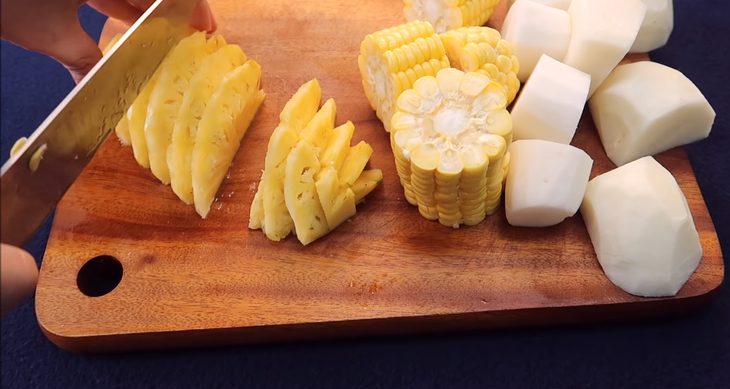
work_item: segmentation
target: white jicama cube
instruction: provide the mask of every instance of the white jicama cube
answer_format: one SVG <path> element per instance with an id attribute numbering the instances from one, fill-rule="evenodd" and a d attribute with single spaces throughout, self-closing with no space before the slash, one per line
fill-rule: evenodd
<path id="1" fill-rule="evenodd" d="M 643 61 L 618 66 L 589 101 L 589 107 L 600 136 L 604 148 L 609 158 L 619 166 L 641 157 L 653 155 L 671 148 L 705 138 L 709 135 L 715 118 L 715 112 L 697 87 L 679 71 L 654 62 Z"/>
<path id="2" fill-rule="evenodd" d="M 645 157 L 599 176 L 589 182 L 581 208 L 581 212 L 601 266 L 610 281 L 628 293 L 646 297 L 662 297 L 675 295 L 696 269 L 702 255 L 702 247 L 685 197 L 671 173 L 651 157 Z"/>
<path id="3" fill-rule="evenodd" d="M 511 43 L 514 49 L 514 53 L 519 62 L 518 79 L 524 83 L 532 72 L 541 55 L 546 54 L 561 61 L 566 53 L 570 37 L 571 26 L 569 14 L 565 10 L 557 9 L 533 0 L 518 0 L 509 10 L 502 27 L 501 33 L 503 38 Z"/>
<path id="4" fill-rule="evenodd" d="M 641 0 L 573 0 L 568 10 L 571 18 L 571 39 L 563 62 L 591 75 L 591 85 L 590 96 L 626 54 L 634 42 L 645 15 L 646 7 Z"/>
<path id="5" fill-rule="evenodd" d="M 634 43 L 630 49 L 630 52 L 646 52 L 654 50 L 665 45 L 673 29 L 673 4 L 672 0 L 642 0 L 647 7 L 646 15 Z"/>
<path id="6" fill-rule="evenodd" d="M 531 0 L 538 3 L 544 4 L 551 7 L 560 9 L 567 10 L 570 5 L 571 1 L 572 0 Z M 514 4 L 517 0 L 509 0 L 510 6 Z"/>
<path id="7" fill-rule="evenodd" d="M 569 145 L 539 140 L 520 140 L 512 143 L 509 150 L 511 157 L 510 166 L 506 181 L 505 196 L 506 218 L 511 225 L 529 227 L 543 227 L 557 224 L 576 213 L 581 204 L 591 171 L 593 161 L 584 151 Z"/>
<path id="8" fill-rule="evenodd" d="M 590 86 L 590 76 L 580 71 L 562 63 L 544 54 L 540 59 L 533 73 L 524 86 L 521 93 L 515 103 L 511 113 L 513 124 L 514 139 L 541 139 L 560 143 L 569 144 L 573 138 L 585 104 Z"/>

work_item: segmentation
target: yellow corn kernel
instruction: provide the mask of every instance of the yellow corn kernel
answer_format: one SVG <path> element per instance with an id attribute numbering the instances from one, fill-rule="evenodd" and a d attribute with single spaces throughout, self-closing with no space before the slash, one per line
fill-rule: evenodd
<path id="1" fill-rule="evenodd" d="M 403 90 L 409 89 L 418 78 L 429 75 L 433 76 L 441 69 L 450 66 L 442 43 L 428 22 L 416 21 L 398 26 L 382 30 L 366 36 L 362 42 L 358 62 L 365 94 L 371 106 L 376 112 L 377 117 L 383 122 L 386 131 L 390 131 L 391 118 L 394 111 L 397 98 Z"/>
<path id="2" fill-rule="evenodd" d="M 421 20 L 429 21 L 439 33 L 465 26 L 480 26 L 486 23 L 498 4 L 500 0 L 404 0 L 404 13 L 408 21 Z"/>
<path id="3" fill-rule="evenodd" d="M 438 219 L 441 224 L 456 228 L 461 224 L 474 225 L 496 210 L 500 202 L 507 160 L 506 151 L 512 138 L 512 124 L 510 116 L 506 109 L 506 97 L 503 87 L 486 76 L 476 73 L 465 73 L 456 69 L 451 68 L 440 70 L 436 76 L 421 77 L 410 89 L 406 90 L 399 96 L 395 113 L 392 118 L 391 143 L 401 184 L 407 201 L 416 206 L 423 217 L 432 220 Z"/>
<path id="4" fill-rule="evenodd" d="M 466 72 L 477 72 L 486 75 L 504 87 L 507 96 L 508 104 L 512 102 L 519 91 L 520 85 L 517 75 L 520 67 L 511 44 L 507 41 L 502 39 L 500 34 L 497 30 L 487 27 L 465 27 L 450 31 L 439 35 L 446 50 L 447 56 L 451 64 L 455 67 Z"/>

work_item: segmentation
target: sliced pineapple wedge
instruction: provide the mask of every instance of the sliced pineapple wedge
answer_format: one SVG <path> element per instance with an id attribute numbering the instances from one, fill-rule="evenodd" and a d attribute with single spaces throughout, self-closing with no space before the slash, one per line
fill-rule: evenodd
<path id="1" fill-rule="evenodd" d="M 205 108 L 199 123 L 192 152 L 192 185 L 195 208 L 201 217 L 206 218 L 216 194 L 224 178 L 239 147 L 240 143 L 266 94 L 260 88 L 261 68 L 255 61 L 249 60 L 225 76 Z"/>
<path id="2" fill-rule="evenodd" d="M 225 76 L 246 61 L 246 56 L 238 45 L 228 44 L 215 51 L 203 60 L 198 70 L 191 79 L 188 87 L 183 96 L 179 112 L 173 128 L 171 143 L 167 150 L 167 162 L 170 175 L 171 187 L 176 195 L 187 204 L 193 204 L 192 171 L 192 154 L 195 142 L 198 125 L 203 116 L 207 104 Z"/>
<path id="3" fill-rule="evenodd" d="M 306 142 L 299 142 L 292 150 L 287 158 L 284 181 L 284 190 L 286 206 L 294 222 L 296 234 L 301 243 L 306 245 L 329 232 L 329 228 L 323 208 L 319 198 L 314 177 L 321 167 L 315 148 Z"/>
<path id="4" fill-rule="evenodd" d="M 164 184 L 170 184 L 170 176 L 167 161 L 167 149 L 170 143 L 174 124 L 182 102 L 183 96 L 189 85 L 189 81 L 193 76 L 210 48 L 206 43 L 205 32 L 196 32 L 180 41 L 165 58 L 160 66 L 160 75 L 150 95 L 144 129 L 148 150 L 150 168 L 153 174 Z"/>
<path id="5" fill-rule="evenodd" d="M 159 66 L 142 89 L 126 113 L 134 158 L 143 168 L 150 168 L 148 147 L 145 132 L 145 123 L 151 94 L 155 87 L 159 78 L 161 71 Z"/>
<path id="6" fill-rule="evenodd" d="M 383 176 L 382 171 L 379 169 L 364 170 L 361 175 L 353 184 L 351 188 L 355 196 L 355 202 L 360 203 L 368 194 L 374 190 L 378 183 L 382 182 Z"/>
<path id="7" fill-rule="evenodd" d="M 351 121 L 335 128 L 336 105 L 333 99 L 329 99 L 317 110 L 321 97 L 321 91 L 315 79 L 302 86 L 286 104 L 280 116 L 281 123 L 274 131 L 269 141 L 263 174 L 251 206 L 249 228 L 263 230 L 268 238 L 275 241 L 282 240 L 293 230 L 301 243 L 306 245 L 325 235 L 356 213 L 355 205 L 383 179 L 380 170 L 362 172 L 374 150 L 364 141 L 350 148 L 355 127 Z"/>

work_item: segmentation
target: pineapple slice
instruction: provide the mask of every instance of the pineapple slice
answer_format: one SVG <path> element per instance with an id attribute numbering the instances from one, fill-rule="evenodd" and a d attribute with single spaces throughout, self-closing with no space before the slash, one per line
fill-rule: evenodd
<path id="1" fill-rule="evenodd" d="M 284 190 L 286 206 L 293 220 L 297 237 L 302 244 L 306 245 L 329 232 L 329 226 L 321 203 L 318 194 L 314 177 L 321 167 L 317 154 L 316 149 L 306 142 L 299 142 L 291 151 L 287 158 L 284 182 Z"/>
<path id="2" fill-rule="evenodd" d="M 335 228 L 356 213 L 356 208 L 355 195 L 350 187 L 342 186 L 339 179 L 337 170 L 332 167 L 326 167 L 320 172 L 320 176 L 317 180 L 316 185 L 317 192 L 330 230 Z"/>
<path id="3" fill-rule="evenodd" d="M 123 145 L 129 145 L 131 141 L 130 142 L 129 124 L 125 114 L 120 119 L 115 128 L 115 132 L 118 138 Z M 110 40 L 107 44 L 102 50 L 103 55 L 105 55 L 123 35 L 122 33 L 118 33 L 110 39 Z"/>
<path id="4" fill-rule="evenodd" d="M 198 125 L 202 117 L 207 103 L 225 76 L 246 61 L 246 56 L 239 46 L 230 44 L 222 47 L 204 59 L 199 69 L 191 79 L 188 87 L 183 96 L 178 116 L 174 124 L 171 142 L 167 152 L 167 161 L 173 192 L 186 204 L 193 204 L 192 171 L 192 153 Z M 213 41 L 212 37 L 209 41 Z"/>
<path id="5" fill-rule="evenodd" d="M 321 101 L 321 89 L 317 80 L 313 79 L 300 87 L 299 89 L 285 105 L 280 115 L 280 122 L 288 124 L 294 129 L 299 132 L 310 122 L 317 112 Z"/>
<path id="6" fill-rule="evenodd" d="M 378 183 L 382 182 L 383 176 L 381 169 L 370 169 L 362 172 L 360 176 L 352 185 L 351 188 L 355 196 L 355 202 L 360 203 L 368 194 L 374 190 Z"/>
<path id="7" fill-rule="evenodd" d="M 192 184 L 195 209 L 202 218 L 206 217 L 220 185 L 223 180 L 238 149 L 241 141 L 265 96 L 260 87 L 261 68 L 254 60 L 249 60 L 224 77 L 222 82 L 213 94 L 203 113 L 199 123 L 192 152 Z"/>
<path id="8" fill-rule="evenodd" d="M 346 123 L 333 129 L 328 137 L 328 143 L 320 157 L 321 162 L 323 167 L 333 167 L 339 171 L 343 164 L 349 150 L 349 145 L 355 129 L 354 124 L 348 120 Z"/>
<path id="9" fill-rule="evenodd" d="M 150 168 L 152 172 L 160 181 L 166 185 L 170 183 L 170 175 L 167 163 L 167 149 L 170 143 L 174 124 L 182 102 L 183 95 L 189 85 L 190 80 L 204 58 L 209 53 L 204 32 L 196 32 L 180 41 L 165 58 L 160 66 L 160 76 L 150 95 L 144 130 L 147 143 Z"/>
<path id="10" fill-rule="evenodd" d="M 336 116 L 336 105 L 334 99 L 330 98 L 323 105 L 301 132 L 300 138 L 314 146 L 321 152 L 326 145 L 327 138 L 330 132 L 334 129 Z"/>
<path id="11" fill-rule="evenodd" d="M 367 143 L 361 140 L 357 145 L 350 148 L 349 151 L 339 172 L 339 181 L 346 185 L 353 185 L 363 171 L 373 152 L 372 147 Z"/>
<path id="12" fill-rule="evenodd" d="M 143 168 L 150 168 L 149 155 L 145 133 L 145 123 L 151 94 L 155 87 L 160 75 L 160 68 L 159 66 L 142 89 L 133 103 L 128 109 L 126 114 L 128 122 L 130 137 L 134 158 Z"/>

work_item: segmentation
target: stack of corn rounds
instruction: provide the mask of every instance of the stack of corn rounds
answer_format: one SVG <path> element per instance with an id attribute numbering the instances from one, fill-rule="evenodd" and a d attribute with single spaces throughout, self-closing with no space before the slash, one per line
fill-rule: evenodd
<path id="1" fill-rule="evenodd" d="M 372 108 L 376 111 L 377 116 L 383 123 L 386 131 L 390 131 L 390 120 L 395 109 L 395 103 L 401 92 L 412 87 L 414 82 L 419 78 L 428 75 L 433 76 L 441 69 L 449 67 L 449 63 L 442 43 L 428 22 L 420 21 L 415 21 L 395 27 L 382 30 L 366 36 L 362 42 L 358 59 L 358 63 L 362 78 L 363 88 Z"/>
<path id="2" fill-rule="evenodd" d="M 489 18 L 498 4 L 500 0 L 404 0 L 404 13 L 408 21 L 421 20 L 429 21 L 434 26 L 436 31 L 440 33 L 465 26 L 480 26 L 486 23 Z"/>
<path id="3" fill-rule="evenodd" d="M 335 128 L 336 105 L 333 99 L 327 100 L 320 109 L 321 93 L 319 84 L 316 79 L 303 84 L 285 106 L 280 115 L 280 124 L 273 132 L 268 145 L 263 174 L 251 206 L 249 228 L 262 229 L 269 239 L 279 241 L 294 232 L 301 243 L 306 245 L 325 235 L 356 213 L 356 205 L 382 181 L 382 172 L 378 169 L 364 170 L 373 150 L 364 140 L 351 148 L 350 144 L 355 128 L 351 121 Z"/>
<path id="4" fill-rule="evenodd" d="M 485 74 L 502 85 L 505 89 L 509 105 L 514 100 L 520 87 L 520 83 L 517 74 L 519 70 L 519 64 L 511 45 L 508 41 L 501 39 L 500 31 L 487 27 L 465 27 L 439 34 L 451 65 L 466 72 L 477 72 Z"/>
<path id="5" fill-rule="evenodd" d="M 392 118 L 391 144 L 401 185 L 408 202 L 417 206 L 422 216 L 431 220 L 437 220 L 444 225 L 457 228 L 462 224 L 475 225 L 482 221 L 487 215 L 495 212 L 499 205 L 509 157 L 506 152 L 512 140 L 512 124 L 510 115 L 506 109 L 507 101 L 503 87 L 485 75 L 473 72 L 465 73 L 457 69 L 448 68 L 439 71 L 436 76 L 425 76 L 415 82 L 413 88 L 403 92 L 398 99 L 395 113 Z"/>
<path id="6" fill-rule="evenodd" d="M 248 59 L 239 46 L 226 43 L 222 36 L 214 36 L 207 40 L 204 32 L 196 32 L 182 40 L 171 50 L 145 85 L 116 128 L 116 132 L 123 144 L 131 144 L 134 156 L 140 165 L 149 169 L 164 184 L 171 184 L 176 195 L 187 204 L 194 204 L 197 214 L 205 218 L 243 138 L 265 96 L 260 87 L 261 68 L 255 61 Z"/>

